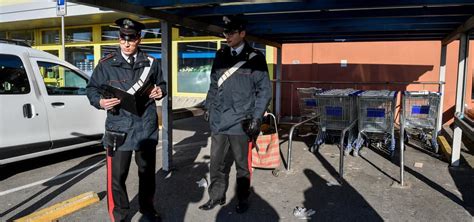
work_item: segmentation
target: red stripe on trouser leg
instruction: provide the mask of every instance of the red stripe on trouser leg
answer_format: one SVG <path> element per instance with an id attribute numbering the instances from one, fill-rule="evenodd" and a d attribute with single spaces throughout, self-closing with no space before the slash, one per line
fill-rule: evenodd
<path id="1" fill-rule="evenodd" d="M 249 181 L 250 179 L 250 182 L 253 174 L 252 165 L 252 151 L 253 145 L 252 141 L 249 141 L 248 146 L 248 168 L 250 175 Z"/>
<path id="2" fill-rule="evenodd" d="M 108 155 L 107 156 L 107 194 L 108 212 L 110 217 L 112 221 L 113 222 L 115 221 L 113 213 L 114 205 L 113 195 L 112 186 L 112 157 Z"/>

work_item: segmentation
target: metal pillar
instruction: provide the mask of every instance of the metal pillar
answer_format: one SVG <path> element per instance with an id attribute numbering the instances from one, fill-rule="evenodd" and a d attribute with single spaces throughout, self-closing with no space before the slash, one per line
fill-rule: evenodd
<path id="1" fill-rule="evenodd" d="M 66 61 L 65 52 L 65 26 L 64 15 L 62 15 L 61 18 L 61 45 L 62 51 L 61 56 L 60 54 L 62 60 Z"/>
<path id="2" fill-rule="evenodd" d="M 439 136 L 442 126 L 442 120 L 444 108 L 443 108 L 445 92 L 446 71 L 446 57 L 447 45 L 442 44 L 441 51 L 440 65 L 439 78 L 440 83 L 439 86 L 439 93 L 441 94 L 440 99 L 438 114 L 438 119 L 436 127 Z"/>
<path id="3" fill-rule="evenodd" d="M 455 113 L 460 113 L 462 116 L 464 113 L 464 108 L 466 92 L 466 88 L 467 74 L 466 76 L 467 68 L 467 62 L 469 46 L 469 33 L 463 33 L 460 37 L 459 52 L 458 73 L 456 93 Z M 451 166 L 459 166 L 459 163 L 462 138 L 462 130 L 459 126 L 455 125 L 454 132 L 452 149 L 451 160 Z"/>
<path id="4" fill-rule="evenodd" d="M 162 54 L 161 61 L 162 67 L 163 77 L 167 84 L 167 96 L 163 99 L 162 104 L 162 168 L 165 171 L 171 171 L 172 159 L 173 142 L 172 137 L 172 94 L 173 90 L 172 89 L 172 27 L 170 23 L 164 20 L 160 20 L 161 25 L 162 41 L 161 47 L 162 49 Z"/>
<path id="5" fill-rule="evenodd" d="M 277 50 L 277 59 L 276 76 L 275 80 L 276 80 L 275 84 L 276 88 L 275 93 L 275 113 L 277 117 L 278 121 L 280 119 L 281 115 L 281 90 L 282 70 L 282 47 L 278 47 Z"/>
<path id="6" fill-rule="evenodd" d="M 405 125 L 404 127 L 405 121 L 404 117 L 405 115 L 405 108 L 404 93 L 401 93 L 401 104 L 402 114 L 400 117 L 400 134 L 399 138 L 400 142 L 400 186 L 404 187 L 404 145 L 405 147 L 404 141 L 404 137 Z"/>

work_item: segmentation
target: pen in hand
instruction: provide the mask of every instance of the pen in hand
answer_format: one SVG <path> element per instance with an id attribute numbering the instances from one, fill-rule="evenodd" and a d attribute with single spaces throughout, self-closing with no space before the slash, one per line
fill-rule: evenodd
<path id="1" fill-rule="evenodd" d="M 159 88 L 155 83 L 154 87 L 151 92 L 149 96 L 149 98 L 156 99 L 161 99 L 163 94 L 162 93 L 160 86 Z"/>

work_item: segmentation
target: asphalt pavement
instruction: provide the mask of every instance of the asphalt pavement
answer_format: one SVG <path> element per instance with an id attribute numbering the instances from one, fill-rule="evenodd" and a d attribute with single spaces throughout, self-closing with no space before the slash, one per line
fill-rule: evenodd
<path id="1" fill-rule="evenodd" d="M 161 212 L 164 221 L 188 221 L 192 222 L 225 221 L 371 221 L 459 221 L 474 222 L 474 185 L 473 154 L 463 149 L 461 168 L 450 168 L 447 163 L 423 149 L 407 145 L 405 163 L 407 187 L 398 187 L 399 173 L 398 164 L 387 157 L 379 150 L 365 148 L 362 157 L 346 157 L 344 179 L 338 178 L 339 151 L 336 145 L 327 145 L 314 155 L 306 149 L 315 136 L 302 132 L 293 144 L 293 154 L 292 171 L 287 171 L 282 167 L 278 177 L 274 177 L 271 170 L 255 169 L 252 180 L 252 192 L 249 211 L 243 214 L 237 214 L 234 209 L 236 202 L 234 195 L 235 169 L 231 171 L 229 189 L 227 193 L 227 203 L 210 211 L 202 211 L 197 208 L 208 200 L 207 189 L 198 186 L 197 181 L 209 178 L 209 162 L 210 136 L 207 124 L 200 116 L 175 121 L 173 135 L 174 150 L 173 155 L 173 169 L 170 173 L 161 170 L 161 147 L 159 143 L 157 155 L 156 190 L 155 202 L 157 210 Z M 105 196 L 106 184 L 105 154 L 100 147 L 90 147 L 85 149 L 67 152 L 20 162 L 2 167 L 0 177 L 0 221 L 10 221 L 86 192 L 93 191 L 99 194 L 100 202 L 60 219 L 59 221 L 108 221 L 106 200 Z M 132 221 L 140 221 L 137 196 L 138 182 L 136 165 L 132 163 L 127 183 L 131 205 Z M 293 215 L 295 207 L 305 208 L 315 212 L 309 219 L 299 219 Z M 286 159 L 287 144 L 285 131 L 280 131 L 281 148 Z"/>

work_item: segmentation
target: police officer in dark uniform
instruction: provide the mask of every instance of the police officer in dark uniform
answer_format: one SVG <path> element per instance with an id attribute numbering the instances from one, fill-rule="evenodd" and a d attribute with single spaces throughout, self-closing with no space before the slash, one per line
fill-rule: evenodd
<path id="1" fill-rule="evenodd" d="M 141 40 L 141 30 L 145 28 L 143 24 L 128 18 L 123 18 L 114 22 L 120 27 L 119 48 L 114 52 L 102 59 L 94 70 L 90 81 L 87 87 L 87 95 L 91 105 L 99 109 L 107 110 L 106 129 L 103 140 L 107 153 L 107 191 L 108 211 L 112 221 L 126 221 L 130 220 L 128 213 L 130 207 L 125 183 L 127 178 L 133 152 L 135 152 L 135 161 L 138 167 L 139 185 L 139 208 L 144 218 L 154 221 L 160 218 L 154 207 L 156 146 L 158 142 L 158 124 L 155 101 L 163 98 L 166 94 L 166 84 L 163 79 L 159 61 L 141 51 L 138 46 Z M 142 115 L 134 114 L 123 109 L 118 98 L 110 98 L 103 89 L 103 85 L 109 85 L 127 91 L 133 89 L 137 90 L 149 80 L 153 85 L 147 99 L 145 96 L 144 111 Z"/>
<path id="2" fill-rule="evenodd" d="M 205 107 L 208 113 L 208 118 L 212 134 L 210 168 L 210 185 L 208 189 L 210 200 L 198 208 L 205 210 L 213 209 L 216 205 L 224 205 L 226 198 L 226 191 L 228 187 L 228 178 L 231 166 L 235 160 L 237 173 L 237 191 L 238 203 L 236 207 L 236 213 L 244 213 L 248 208 L 248 199 L 250 192 L 250 168 L 248 158 L 249 153 L 248 144 L 249 139 L 259 133 L 262 117 L 271 99 L 272 91 L 265 56 L 260 52 L 249 45 L 245 40 L 245 22 L 236 17 L 224 17 L 224 33 L 228 46 L 217 51 L 212 68 L 210 88 L 207 95 Z M 243 127 L 242 122 L 247 120 L 248 124 Z"/>

